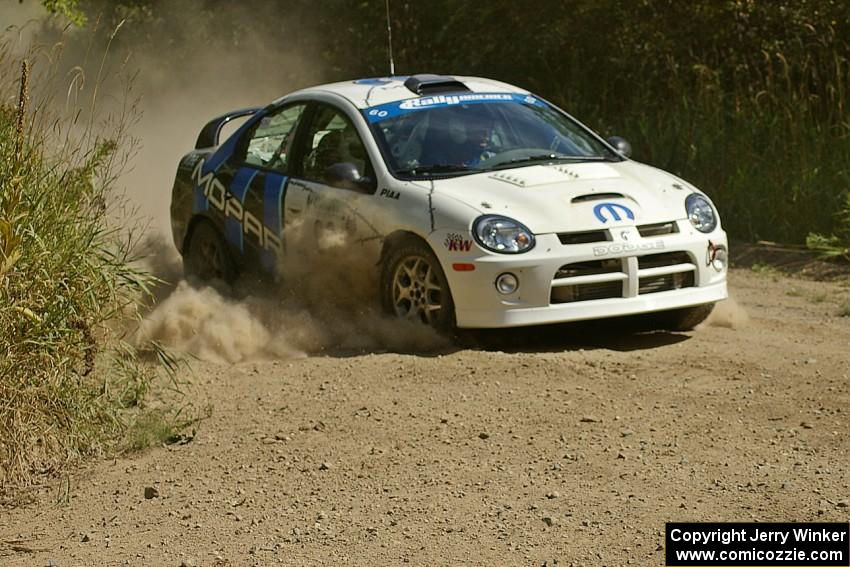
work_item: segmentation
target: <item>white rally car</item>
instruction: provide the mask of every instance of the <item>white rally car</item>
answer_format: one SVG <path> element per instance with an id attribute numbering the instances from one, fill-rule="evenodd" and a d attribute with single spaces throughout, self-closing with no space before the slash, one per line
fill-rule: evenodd
<path id="1" fill-rule="evenodd" d="M 240 271 L 259 268 L 287 277 L 280 257 L 297 253 L 286 229 L 296 225 L 344 230 L 350 245 L 374 250 L 374 256 L 361 269 L 380 269 L 380 298 L 388 312 L 443 327 L 498 328 L 652 313 L 658 327 L 681 330 L 692 328 L 707 316 L 715 302 L 726 298 L 727 239 L 711 200 L 692 185 L 666 172 L 628 159 L 628 143 L 616 137 L 606 141 L 560 109 L 521 88 L 491 80 L 469 77 L 418 75 L 349 81 L 292 92 L 265 107 L 232 112 L 214 119 L 202 129 L 195 149 L 182 159 L 173 191 L 171 211 L 174 240 L 191 275 L 233 281 Z M 223 125 L 236 117 L 248 117 L 226 141 L 218 140 Z"/>

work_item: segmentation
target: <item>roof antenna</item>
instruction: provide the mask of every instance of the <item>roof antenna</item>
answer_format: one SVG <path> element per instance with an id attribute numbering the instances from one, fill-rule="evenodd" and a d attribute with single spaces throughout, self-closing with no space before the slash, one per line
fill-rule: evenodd
<path id="1" fill-rule="evenodd" d="M 390 15 L 390 1 L 386 0 L 387 29 L 388 33 L 388 48 L 389 56 L 390 72 L 390 76 L 395 76 L 395 70 L 393 58 L 392 43 L 392 35 Z"/>

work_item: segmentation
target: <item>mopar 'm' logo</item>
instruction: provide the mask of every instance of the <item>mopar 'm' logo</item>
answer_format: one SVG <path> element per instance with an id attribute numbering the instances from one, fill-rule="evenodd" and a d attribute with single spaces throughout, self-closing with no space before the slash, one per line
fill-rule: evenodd
<path id="1" fill-rule="evenodd" d="M 616 203 L 605 202 L 596 205 L 593 210 L 596 217 L 603 223 L 607 222 L 608 220 L 619 221 L 623 220 L 623 216 L 621 214 L 631 220 L 635 219 L 634 213 L 626 206 Z"/>

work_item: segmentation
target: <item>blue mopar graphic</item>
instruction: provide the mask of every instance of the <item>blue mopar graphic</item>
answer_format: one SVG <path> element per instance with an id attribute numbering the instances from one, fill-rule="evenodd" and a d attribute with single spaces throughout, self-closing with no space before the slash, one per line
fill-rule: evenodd
<path id="1" fill-rule="evenodd" d="M 600 222 L 605 223 L 609 220 L 615 221 L 619 221 L 623 220 L 621 213 L 631 220 L 635 219 L 634 213 L 626 206 L 616 203 L 605 202 L 596 205 L 593 210 L 595 215 Z"/>
<path id="2" fill-rule="evenodd" d="M 263 190 L 264 216 L 263 221 L 265 226 L 278 236 L 282 235 L 283 229 L 283 203 L 288 177 L 274 173 L 269 173 L 266 177 Z M 264 248 L 262 252 L 262 261 L 264 266 L 269 270 L 274 272 L 277 268 L 278 260 L 277 254 L 272 250 Z"/>
<path id="3" fill-rule="evenodd" d="M 244 206 L 245 200 L 245 196 L 254 178 L 258 172 L 253 169 L 244 167 L 239 169 L 236 173 L 229 189 L 230 194 L 235 198 Z M 243 228 L 241 220 L 228 216 L 225 212 L 225 237 L 240 251 L 244 251 L 243 232 Z"/>

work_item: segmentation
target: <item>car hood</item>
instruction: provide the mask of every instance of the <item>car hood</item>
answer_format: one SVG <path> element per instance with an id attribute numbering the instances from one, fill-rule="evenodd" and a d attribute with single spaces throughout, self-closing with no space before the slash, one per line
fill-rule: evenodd
<path id="1" fill-rule="evenodd" d="M 534 233 L 590 231 L 617 226 L 652 224 L 686 218 L 684 199 L 695 189 L 681 179 L 655 168 L 632 161 L 608 163 L 598 162 L 529 166 L 457 177 L 434 182 L 434 190 L 471 206 L 484 214 L 504 215 L 522 222 Z"/>

